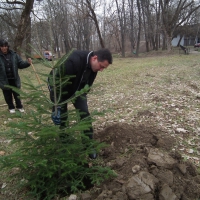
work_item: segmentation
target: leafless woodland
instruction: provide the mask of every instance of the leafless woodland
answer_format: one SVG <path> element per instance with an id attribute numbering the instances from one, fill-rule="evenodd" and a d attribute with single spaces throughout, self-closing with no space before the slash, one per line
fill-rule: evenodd
<path id="1" fill-rule="evenodd" d="M 20 53 L 24 51 L 31 54 L 34 49 L 40 52 L 44 50 L 51 50 L 59 57 L 73 48 L 78 49 L 97 49 L 103 47 L 109 48 L 113 53 L 120 53 L 123 58 L 126 52 L 131 55 L 136 54 L 136 57 L 140 52 L 140 46 L 142 41 L 145 46 L 145 51 L 164 49 L 171 50 L 171 41 L 177 28 L 183 27 L 181 35 L 186 34 L 190 25 L 194 26 L 193 35 L 198 37 L 199 25 L 199 13 L 200 1 L 186 0 L 94 0 L 5 0 L 0 0 L 0 38 L 7 39 L 10 43 L 11 47 Z"/>

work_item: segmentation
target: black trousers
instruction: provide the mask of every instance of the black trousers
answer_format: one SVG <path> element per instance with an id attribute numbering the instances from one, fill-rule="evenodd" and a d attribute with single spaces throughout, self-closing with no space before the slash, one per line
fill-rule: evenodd
<path id="1" fill-rule="evenodd" d="M 4 98 L 8 106 L 8 109 L 15 109 L 14 102 L 13 102 L 15 99 L 16 108 L 23 108 L 21 101 L 19 97 L 20 95 L 11 89 L 6 89 L 8 90 L 2 90 L 3 92 Z M 11 86 L 15 86 L 16 87 L 14 79 L 10 79 L 9 81 L 9 85 Z"/>
<path id="2" fill-rule="evenodd" d="M 86 118 L 88 119 L 85 119 L 90 121 L 90 125 L 89 130 L 85 131 L 84 130 L 84 134 L 88 136 L 91 139 L 93 139 L 93 131 L 90 115 L 88 108 L 87 99 L 87 95 L 85 94 L 86 95 L 82 95 L 76 98 L 75 102 L 73 103 L 74 107 L 78 110 L 79 114 L 79 116 L 81 120 Z M 67 118 L 66 114 L 68 110 L 66 103 L 64 107 L 62 105 L 61 112 L 61 127 L 64 126 L 62 127 L 66 126 L 66 122 Z"/>

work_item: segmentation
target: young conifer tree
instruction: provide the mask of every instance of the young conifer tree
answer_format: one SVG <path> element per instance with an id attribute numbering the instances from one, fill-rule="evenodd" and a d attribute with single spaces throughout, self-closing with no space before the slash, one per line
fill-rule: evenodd
<path id="1" fill-rule="evenodd" d="M 48 91 L 44 89 L 46 85 L 36 85 L 31 82 L 30 78 L 27 78 L 23 85 L 23 91 L 12 87 L 12 89 L 19 93 L 22 99 L 26 102 L 27 106 L 26 113 L 17 113 L 11 116 L 13 119 L 7 124 L 8 128 L 3 134 L 13 142 L 9 144 L 13 146 L 13 150 L 10 154 L 0 157 L 0 170 L 6 170 L 10 178 L 19 182 L 15 184 L 22 188 L 26 188 L 26 196 L 34 197 L 36 199 L 49 200 L 56 197 L 65 196 L 71 193 L 75 193 L 90 188 L 95 184 L 99 184 L 106 179 L 114 176 L 113 171 L 105 167 L 99 166 L 97 161 L 89 160 L 88 156 L 95 148 L 98 152 L 105 145 L 89 138 L 82 133 L 89 128 L 91 123 L 90 119 L 79 120 L 79 114 L 75 109 L 68 112 L 67 124 L 66 128 L 62 129 L 58 126 L 54 125 L 51 119 L 51 106 L 56 107 L 61 106 L 60 97 L 60 92 L 53 92 L 56 94 L 54 102 L 50 101 Z M 45 65 L 51 69 L 57 70 L 58 66 L 63 65 L 69 55 L 65 55 L 53 66 L 48 61 L 44 61 Z M 54 90 L 56 91 L 56 85 L 61 86 L 68 83 L 69 78 L 55 80 L 55 75 L 53 72 L 53 82 Z M 66 101 L 69 102 L 73 100 L 78 96 L 88 91 L 89 87 L 87 86 L 80 91 L 76 91 L 75 97 Z M 46 82 L 48 74 L 43 73 L 38 73 Z M 93 162 L 93 167 L 88 167 L 88 162 Z M 13 169 L 19 169 L 13 174 Z M 58 84 L 54 84 L 59 80 Z M 99 115 L 101 113 L 95 113 Z"/>

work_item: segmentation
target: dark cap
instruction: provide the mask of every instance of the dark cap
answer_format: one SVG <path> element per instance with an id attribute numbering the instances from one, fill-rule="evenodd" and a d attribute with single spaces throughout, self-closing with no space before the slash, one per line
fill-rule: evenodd
<path id="1" fill-rule="evenodd" d="M 9 46 L 7 41 L 3 39 L 0 39 L 0 47 L 5 46 Z"/>

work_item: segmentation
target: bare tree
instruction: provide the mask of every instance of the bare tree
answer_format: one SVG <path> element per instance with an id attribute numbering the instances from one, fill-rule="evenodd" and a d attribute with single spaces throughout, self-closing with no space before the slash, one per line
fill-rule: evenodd
<path id="1" fill-rule="evenodd" d="M 17 32 L 14 42 L 14 50 L 17 50 L 19 51 L 17 52 L 20 52 L 20 50 L 18 50 L 18 49 L 22 47 L 22 44 L 24 39 L 26 35 L 26 30 L 27 32 L 28 27 L 31 27 L 30 21 L 31 23 L 30 16 L 33 6 L 34 0 L 26 0 L 26 2 L 25 3 L 21 3 L 24 7 L 23 11 L 22 12 L 20 20 L 17 28 Z M 20 2 L 18 3 L 20 4 Z M 31 31 L 30 32 L 31 34 Z"/>
<path id="2" fill-rule="evenodd" d="M 22 46 L 23 41 L 26 35 L 26 30 L 27 32 L 28 27 L 31 27 L 30 20 L 30 16 L 33 6 L 34 0 L 28 0 L 24 1 L 20 0 L 16 1 L 6 0 L 6 3 L 5 1 L 1 1 L 0 4 L 0 9 L 5 11 L 9 11 L 13 9 L 22 10 L 20 18 L 17 24 L 16 36 L 15 34 L 15 36 L 13 49 L 16 50 L 18 50 L 19 55 L 20 54 L 20 50 Z M 13 28 L 14 26 L 12 20 L 11 19 L 10 24 Z"/>
<path id="3" fill-rule="evenodd" d="M 125 0 L 120 1 L 120 2 L 117 0 L 115 0 L 116 5 L 117 9 L 118 18 L 120 27 L 121 43 L 121 51 L 122 57 L 125 57 L 125 41 L 126 37 L 125 39 L 126 35 L 126 15 Z"/>
<path id="4" fill-rule="evenodd" d="M 66 5 L 65 1 L 62 1 L 60 12 L 60 13 L 62 16 L 61 20 L 60 21 L 61 26 L 60 27 L 61 35 L 60 39 L 60 43 L 62 46 L 62 42 L 63 40 L 65 51 L 65 52 L 69 52 L 72 47 L 71 44 L 69 35 L 70 35 L 69 31 L 70 25 L 69 26 L 70 22 L 70 11 L 69 13 L 70 8 L 68 8 L 67 3 Z M 62 24 L 65 24 L 63 27 Z M 58 46 L 57 48 L 59 48 Z"/>
<path id="5" fill-rule="evenodd" d="M 104 44 L 103 39 L 101 35 L 101 31 L 100 31 L 97 18 L 93 8 L 91 4 L 91 0 L 86 0 L 87 5 L 90 12 L 89 14 L 88 12 L 89 15 L 93 20 L 95 24 L 99 38 L 100 44 L 103 49 L 105 45 Z"/>
<path id="6" fill-rule="evenodd" d="M 144 0 L 142 1 L 141 2 L 141 6 L 143 18 L 144 34 L 145 32 L 146 47 L 147 53 L 150 49 L 150 45 L 151 46 L 153 50 L 158 50 L 159 46 L 160 30 L 160 8 L 158 2 L 158 0 L 155 0 L 154 2 L 150 0 Z"/>
<path id="7" fill-rule="evenodd" d="M 165 35 L 167 42 L 167 47 L 168 51 L 171 51 L 171 43 L 173 35 L 173 33 L 177 27 L 185 22 L 192 14 L 194 12 L 200 7 L 200 6 L 199 2 L 197 5 L 196 1 L 190 0 L 179 0 L 175 1 L 171 0 L 159 0 L 159 3 L 162 11 L 161 15 L 162 19 L 162 25 L 163 31 Z"/>
<path id="8" fill-rule="evenodd" d="M 138 32 L 137 42 L 136 49 L 136 56 L 140 55 L 139 54 L 140 41 L 141 33 L 142 20 L 141 13 L 141 9 L 140 0 L 137 0 L 138 15 L 138 27 L 139 25 Z"/>
<path id="9" fill-rule="evenodd" d="M 131 45 L 131 49 L 129 50 L 131 50 L 131 54 L 132 54 L 135 48 L 136 38 L 135 40 L 134 34 L 135 30 L 134 32 L 134 22 L 137 21 L 135 15 L 134 17 L 134 12 L 136 9 L 134 6 L 134 0 L 128 0 L 128 5 L 129 11 L 130 15 L 129 13 L 130 19 L 130 27 L 129 36 Z"/>
<path id="10" fill-rule="evenodd" d="M 18 20 L 16 20 L 20 17 L 20 13 L 16 10 L 1 10 L 0 17 L 0 33 L 1 37 L 0 38 L 3 38 L 9 40 L 9 43 L 13 43 L 16 33 L 17 28 L 17 24 Z"/>
<path id="11" fill-rule="evenodd" d="M 143 19 L 144 32 L 146 44 L 146 51 L 149 52 L 149 39 L 150 39 L 149 37 L 150 33 L 149 28 L 150 24 L 148 24 L 148 22 L 151 16 L 149 10 L 149 6 L 146 6 L 149 4 L 149 0 L 145 1 L 142 1 L 141 3 L 141 7 Z"/>
<path id="12" fill-rule="evenodd" d="M 106 6 L 99 0 L 55 0 L 57 1 L 47 0 L 39 1 L 40 7 L 40 14 L 37 16 L 34 0 L 18 0 L 14 1 L 8 0 L 0 0 L 0 36 L 3 38 L 9 38 L 14 43 L 14 49 L 19 51 L 22 47 L 22 44 L 27 44 L 31 42 L 36 47 L 42 52 L 42 50 L 51 48 L 53 51 L 58 53 L 59 58 L 63 52 L 68 52 L 71 48 L 83 49 L 98 48 L 107 46 L 114 51 L 121 52 L 122 57 L 125 57 L 125 52 L 126 48 L 132 54 L 135 48 L 138 55 L 139 52 L 141 40 L 145 39 L 146 43 L 146 52 L 151 49 L 158 50 L 162 41 L 163 49 L 171 50 L 171 41 L 175 30 L 180 26 L 189 27 L 185 25 L 197 23 L 195 20 L 195 13 L 200 6 L 199 1 L 187 0 L 167 0 L 118 0 L 106 1 Z M 34 17 L 31 13 L 34 7 Z M 30 49 L 25 48 L 27 53 Z M 199 29 L 195 29 L 197 33 Z"/>

